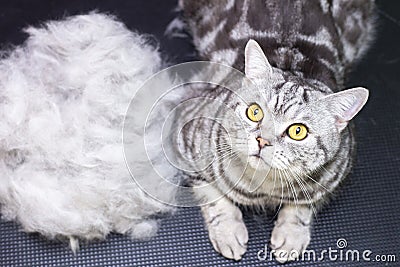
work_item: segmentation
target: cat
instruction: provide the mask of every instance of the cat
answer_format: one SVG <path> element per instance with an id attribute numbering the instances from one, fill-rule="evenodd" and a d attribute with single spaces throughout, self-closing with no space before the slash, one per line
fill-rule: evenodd
<path id="1" fill-rule="evenodd" d="M 236 93 L 218 88 L 207 93 L 214 99 L 219 99 L 237 114 L 235 120 L 225 124 L 225 129 L 218 123 L 208 123 L 204 120 L 186 124 L 179 141 L 190 158 L 197 158 L 197 151 L 212 150 L 215 142 L 217 156 L 210 166 L 192 175 L 191 185 L 198 188 L 213 183 L 207 190 L 195 190 L 196 197 L 204 203 L 201 208 L 211 243 L 216 251 L 228 259 L 240 260 L 247 250 L 248 234 L 239 205 L 278 208 L 278 214 L 271 236 L 270 245 L 278 262 L 293 260 L 307 248 L 311 237 L 311 225 L 315 213 L 344 179 L 351 169 L 355 142 L 349 123 L 367 102 L 369 91 L 361 87 L 344 90 L 345 77 L 370 46 L 374 35 L 374 1 L 350 0 L 269 0 L 265 1 L 233 0 L 216 1 L 198 0 L 180 0 L 179 5 L 195 46 L 202 59 L 224 64 L 242 71 L 254 85 L 240 88 Z M 201 105 L 188 107 L 188 112 L 182 112 L 182 119 L 189 112 L 192 117 L 202 113 Z M 256 190 L 249 190 L 254 177 L 262 178 Z M 213 116 L 228 120 L 218 109 Z M 239 124 L 244 125 L 245 131 L 240 130 Z"/>

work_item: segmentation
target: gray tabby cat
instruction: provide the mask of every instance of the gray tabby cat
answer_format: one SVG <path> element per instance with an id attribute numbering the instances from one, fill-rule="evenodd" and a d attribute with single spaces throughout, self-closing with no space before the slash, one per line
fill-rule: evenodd
<path id="1" fill-rule="evenodd" d="M 354 140 L 348 123 L 363 107 L 368 97 L 368 90 L 359 87 L 342 91 L 345 77 L 355 61 L 363 55 L 372 39 L 374 18 L 373 14 L 374 2 L 366 0 L 270 0 L 265 1 L 233 0 L 218 1 L 196 0 L 182 0 L 180 4 L 197 49 L 203 59 L 224 63 L 242 71 L 256 86 L 241 89 L 235 93 L 217 88 L 207 94 L 219 99 L 235 112 L 246 130 L 244 135 L 236 122 L 229 123 L 229 128 L 222 129 L 221 124 L 202 121 L 185 125 L 180 141 L 186 148 L 189 158 L 196 158 L 195 154 L 205 146 L 210 149 L 216 142 L 218 158 L 210 166 L 193 178 L 193 185 L 199 186 L 213 182 L 213 188 L 197 192 L 197 197 L 208 203 L 201 208 L 212 244 L 217 251 L 227 258 L 239 260 L 246 251 L 248 235 L 240 210 L 235 204 L 279 208 L 279 213 L 271 237 L 271 248 L 275 250 L 275 257 L 281 262 L 294 259 L 293 251 L 300 253 L 305 250 L 310 241 L 310 227 L 313 216 L 313 210 L 326 200 L 348 173 L 351 167 L 354 148 Z M 248 190 L 255 176 L 264 178 L 256 190 Z M 201 113 L 200 105 L 192 108 L 189 112 Z M 227 192 L 223 197 L 211 202 L 218 193 Z M 228 147 L 227 134 L 234 142 Z M 204 134 L 208 134 L 208 142 L 204 142 Z M 225 118 L 223 114 L 215 114 L 215 117 Z M 268 123 L 274 120 L 274 127 Z"/>

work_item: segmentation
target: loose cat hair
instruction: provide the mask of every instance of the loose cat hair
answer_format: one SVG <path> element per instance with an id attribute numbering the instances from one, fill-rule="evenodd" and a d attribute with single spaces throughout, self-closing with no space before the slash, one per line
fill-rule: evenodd
<path id="1" fill-rule="evenodd" d="M 46 23 L 41 27 L 30 27 L 25 30 L 29 35 L 28 40 L 0 60 L 0 171 L 0 201 L 2 218 L 9 220 L 17 220 L 27 232 L 38 232 L 50 238 L 60 238 L 69 240 L 71 249 L 78 250 L 79 240 L 103 239 L 110 231 L 128 235 L 133 238 L 146 239 L 154 235 L 158 227 L 158 215 L 175 210 L 172 206 L 166 205 L 147 196 L 134 182 L 125 162 L 121 137 L 125 115 L 132 97 L 145 80 L 161 69 L 163 65 L 159 51 L 145 36 L 130 31 L 112 16 L 93 12 L 87 15 L 80 15 Z M 175 193 L 158 184 L 153 191 L 174 203 Z M 152 158 L 154 164 L 173 177 L 177 174 L 175 169 L 156 158 Z M 151 167 L 136 161 L 131 168 L 145 177 Z M 147 130 L 151 133 L 158 123 L 149 122 Z M 155 147 L 161 147 L 161 141 L 154 140 Z M 132 157 L 139 156 L 131 150 Z M 133 132 L 141 126 L 133 127 Z M 162 83 L 169 84 L 166 78 Z"/>
<path id="2" fill-rule="evenodd" d="M 321 203 L 325 201 L 344 179 L 351 168 L 355 142 L 349 123 L 365 104 L 368 97 L 368 90 L 360 87 L 342 91 L 348 73 L 369 47 L 374 34 L 374 1 L 348 0 L 295 0 L 240 1 L 236 0 L 215 1 L 200 0 L 181 0 L 179 3 L 189 30 L 201 58 L 231 66 L 245 73 L 246 77 L 252 81 L 252 85 L 244 86 L 235 92 L 219 87 L 208 92 L 209 98 L 218 99 L 237 114 L 235 120 L 230 119 L 227 128 L 218 123 L 213 123 L 203 120 L 186 124 L 179 141 L 191 158 L 196 158 L 198 151 L 211 150 L 216 145 L 216 157 L 209 167 L 192 176 L 192 185 L 200 187 L 213 182 L 213 187 L 208 191 L 196 191 L 197 197 L 206 202 L 220 193 L 223 197 L 202 206 L 202 211 L 212 244 L 217 252 L 228 258 L 239 260 L 246 251 L 248 236 L 240 210 L 235 204 L 279 208 L 279 212 L 271 237 L 271 248 L 275 250 L 276 259 L 281 262 L 294 259 L 289 253 L 294 250 L 301 254 L 310 242 L 310 227 L 313 215 Z M 182 119 L 188 114 L 193 117 L 203 115 L 202 104 L 182 112 Z M 254 190 L 248 190 L 255 177 L 260 180 L 260 186 Z M 228 120 L 220 109 L 212 117 Z M 244 125 L 244 132 L 239 125 Z"/>

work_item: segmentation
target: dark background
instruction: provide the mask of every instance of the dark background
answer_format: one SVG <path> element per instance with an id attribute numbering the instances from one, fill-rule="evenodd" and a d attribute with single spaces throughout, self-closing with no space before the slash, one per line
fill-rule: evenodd
<path id="1" fill-rule="evenodd" d="M 370 101 L 355 120 L 358 142 L 358 160 L 344 187 L 337 194 L 337 198 L 319 213 L 314 225 L 312 240 L 309 248 L 319 252 L 330 247 L 336 250 L 336 241 L 340 238 L 346 239 L 348 244 L 347 249 L 372 250 L 371 258 L 378 254 L 396 254 L 396 262 L 387 263 L 377 262 L 345 262 L 341 261 L 303 262 L 294 262 L 284 266 L 400 266 L 400 196 L 400 1 L 392 0 L 382 0 L 378 2 L 378 22 L 376 43 L 350 77 L 348 86 L 364 86 L 370 89 Z M 268 243 L 273 225 L 272 216 L 249 211 L 244 215 L 249 232 L 249 239 L 248 251 L 239 263 L 225 259 L 216 253 L 209 242 L 198 208 L 181 208 L 175 216 L 165 219 L 157 237 L 148 242 L 131 241 L 128 237 L 114 234 L 109 236 L 106 241 L 84 244 L 76 256 L 68 249 L 66 244 L 47 240 L 36 234 L 25 234 L 17 223 L 0 221 L 0 266 L 263 266 L 277 266 L 274 261 L 259 261 L 256 253 Z M 0 49 L 9 49 L 22 43 L 27 36 L 21 30 L 28 25 L 38 26 L 41 22 L 51 19 L 60 19 L 68 15 L 81 14 L 95 9 L 115 15 L 132 30 L 152 34 L 159 43 L 165 59 L 172 63 L 177 63 L 196 59 L 196 54 L 189 39 L 167 38 L 164 34 L 165 28 L 175 16 L 174 10 L 176 1 L 154 0 L 132 1 L 125 0 L 71 1 L 23 1 L 0 1 Z"/>

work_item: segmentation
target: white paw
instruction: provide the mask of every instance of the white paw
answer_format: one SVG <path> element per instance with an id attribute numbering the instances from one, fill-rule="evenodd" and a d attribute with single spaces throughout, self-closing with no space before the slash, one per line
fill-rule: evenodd
<path id="1" fill-rule="evenodd" d="M 208 225 L 209 237 L 212 244 L 215 250 L 220 253 L 227 258 L 236 260 L 240 260 L 247 249 L 248 233 L 245 225 L 242 220 L 237 219 L 233 218 L 224 218 L 221 216 L 223 218 L 216 218 Z"/>
<path id="2" fill-rule="evenodd" d="M 271 248 L 276 251 L 274 253 L 275 258 L 278 262 L 283 263 L 295 260 L 302 255 L 303 252 L 307 247 L 310 241 L 310 227 L 306 225 L 303 225 L 295 223 L 286 222 L 281 224 L 276 224 L 272 232 L 271 237 Z"/>

